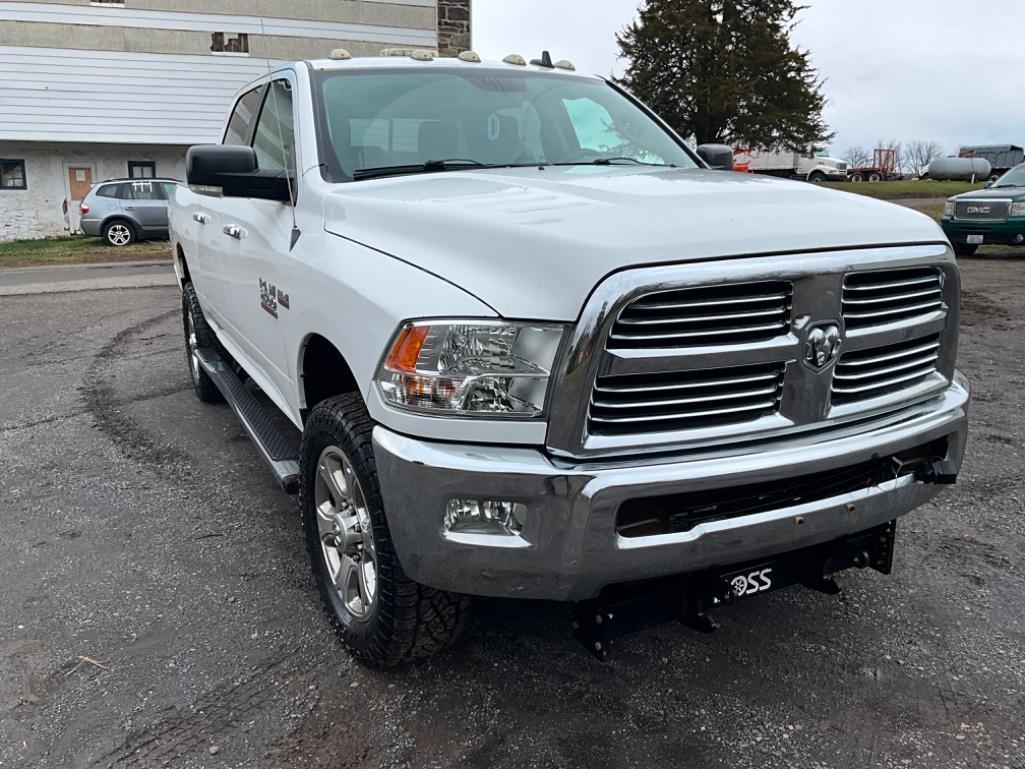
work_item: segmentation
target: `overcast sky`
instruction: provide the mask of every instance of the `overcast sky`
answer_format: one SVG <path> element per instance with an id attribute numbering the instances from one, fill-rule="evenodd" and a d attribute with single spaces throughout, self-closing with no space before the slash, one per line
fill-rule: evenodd
<path id="1" fill-rule="evenodd" d="M 832 144 L 836 156 L 854 144 L 870 148 L 880 140 L 936 140 L 950 153 L 962 144 L 1025 143 L 1025 0 L 804 0 L 809 7 L 795 33 L 795 42 L 811 51 L 829 101 L 824 117 L 837 135 Z M 634 18 L 640 0 L 474 0 L 474 48 L 487 58 L 501 58 L 512 51 L 531 57 L 548 47 L 556 58 L 570 58 L 583 71 L 605 75 L 623 72 L 614 35 Z"/>

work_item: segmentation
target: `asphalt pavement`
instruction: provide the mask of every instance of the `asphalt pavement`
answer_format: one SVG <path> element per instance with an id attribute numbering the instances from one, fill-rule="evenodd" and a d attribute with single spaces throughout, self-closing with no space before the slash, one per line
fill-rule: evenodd
<path id="1" fill-rule="evenodd" d="M 961 365 L 973 380 L 974 401 L 968 458 L 960 484 L 901 523 L 895 574 L 848 573 L 839 599 L 795 588 L 748 601 L 718 613 L 723 628 L 709 637 L 669 624 L 623 640 L 605 665 L 588 656 L 570 636 L 566 606 L 482 600 L 464 640 L 436 660 L 382 674 L 354 665 L 327 627 L 312 587 L 294 501 L 279 491 L 229 409 L 196 401 L 186 371 L 177 290 L 167 287 L 13 295 L 0 298 L 0 721 L 0 767 L 408 768 L 643 767 L 759 769 L 910 767 L 917 769 L 1025 769 L 1025 460 L 1025 258 L 1011 256 L 966 260 Z M 88 269 L 84 277 L 3 271 L 0 286 L 78 283 L 99 277 Z"/>
<path id="2" fill-rule="evenodd" d="M 170 261 L 162 262 L 143 261 L 102 264 L 89 264 L 69 266 L 61 265 L 0 269 L 0 297 L 48 293 L 63 293 L 104 289 L 125 289 L 175 285 L 174 271 Z"/>

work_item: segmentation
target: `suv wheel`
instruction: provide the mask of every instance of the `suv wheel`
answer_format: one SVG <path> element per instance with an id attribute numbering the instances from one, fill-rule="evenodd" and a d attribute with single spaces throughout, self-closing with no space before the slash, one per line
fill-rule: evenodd
<path id="1" fill-rule="evenodd" d="M 129 222 L 122 220 L 114 220 L 105 225 L 103 231 L 103 237 L 106 244 L 112 246 L 119 247 L 128 246 L 135 242 L 137 238 L 134 227 Z"/>
<path id="2" fill-rule="evenodd" d="M 215 403 L 224 401 L 221 392 L 203 368 L 199 359 L 199 351 L 203 349 L 213 349 L 216 344 L 216 337 L 205 321 L 194 287 L 190 282 L 183 285 L 182 304 L 186 356 L 190 374 L 196 396 L 202 402 Z"/>
<path id="3" fill-rule="evenodd" d="M 464 627 L 471 599 L 420 585 L 405 576 L 393 547 L 381 497 L 371 439 L 373 424 L 359 395 L 348 395 L 324 400 L 311 411 L 302 437 L 299 503 L 314 580 L 326 612 L 345 646 L 357 659 L 372 666 L 386 667 L 432 656 L 457 639 Z"/>

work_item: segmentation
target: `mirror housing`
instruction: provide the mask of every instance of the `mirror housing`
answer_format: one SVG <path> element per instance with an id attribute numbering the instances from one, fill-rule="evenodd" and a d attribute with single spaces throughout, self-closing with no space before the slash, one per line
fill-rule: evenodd
<path id="1" fill-rule="evenodd" d="M 700 158 L 713 170 L 721 170 L 732 171 L 734 168 L 734 156 L 732 148 L 726 145 L 718 144 L 704 144 L 698 146 L 696 151 Z"/>
<path id="2" fill-rule="evenodd" d="M 291 203 L 290 184 L 289 176 L 283 171 L 259 169 L 255 152 L 252 147 L 232 145 L 197 145 L 189 148 L 186 158 L 186 175 L 188 186 L 221 189 L 223 197 L 264 199 Z"/>

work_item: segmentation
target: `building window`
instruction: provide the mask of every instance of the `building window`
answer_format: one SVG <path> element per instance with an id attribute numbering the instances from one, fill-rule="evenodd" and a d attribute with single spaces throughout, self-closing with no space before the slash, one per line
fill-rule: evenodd
<path id="1" fill-rule="evenodd" d="M 152 161 L 128 161 L 128 178 L 133 179 L 151 179 L 156 177 L 156 164 Z"/>
<path id="2" fill-rule="evenodd" d="M 23 190 L 27 189 L 27 185 L 25 164 L 25 160 L 18 160 L 0 159 L 0 189 L 7 190 Z"/>
<path id="3" fill-rule="evenodd" d="M 247 55 L 249 51 L 248 33 L 240 33 L 234 36 L 228 35 L 222 32 L 214 32 L 211 37 L 211 52 L 217 54 L 236 54 Z"/>

